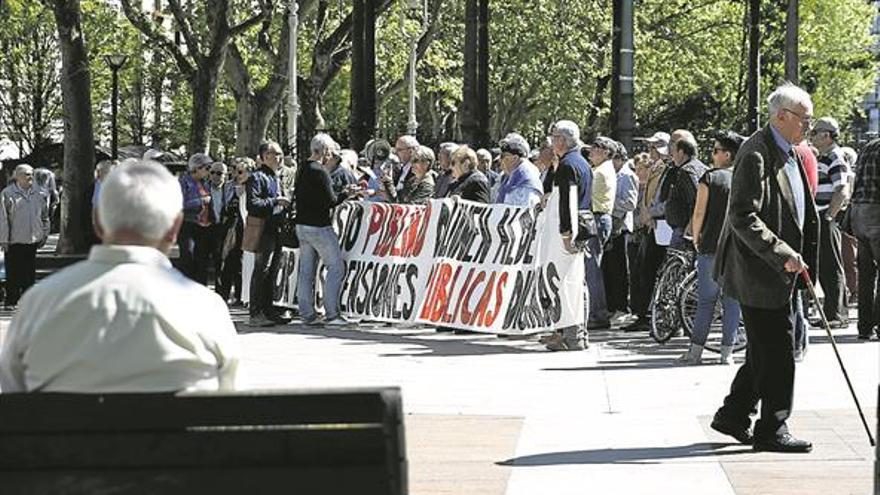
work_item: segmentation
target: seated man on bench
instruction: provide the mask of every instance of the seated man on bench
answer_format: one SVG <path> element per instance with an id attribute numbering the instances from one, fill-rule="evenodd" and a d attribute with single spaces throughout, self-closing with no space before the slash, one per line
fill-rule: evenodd
<path id="1" fill-rule="evenodd" d="M 0 391 L 5 392 L 166 392 L 195 389 L 234 390 L 239 351 L 235 329 L 222 298 L 207 288 L 191 281 L 173 268 L 167 256 L 182 223 L 182 195 L 176 179 L 161 165 L 144 161 L 117 167 L 106 179 L 96 211 L 95 230 L 104 243 L 91 249 L 88 259 L 52 275 L 26 292 L 12 321 L 0 354 Z"/>

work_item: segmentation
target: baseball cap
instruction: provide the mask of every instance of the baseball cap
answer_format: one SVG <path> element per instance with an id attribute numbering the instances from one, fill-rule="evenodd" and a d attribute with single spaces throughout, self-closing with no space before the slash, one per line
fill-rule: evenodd
<path id="1" fill-rule="evenodd" d="M 839 133 L 839 125 L 835 118 L 829 117 L 823 117 L 815 121 L 813 128 L 814 131 L 826 131 L 835 134 Z"/>
<path id="2" fill-rule="evenodd" d="M 646 141 L 655 147 L 660 154 L 664 155 L 668 155 L 669 151 L 668 147 L 670 139 L 670 134 L 663 132 L 657 132 Z"/>

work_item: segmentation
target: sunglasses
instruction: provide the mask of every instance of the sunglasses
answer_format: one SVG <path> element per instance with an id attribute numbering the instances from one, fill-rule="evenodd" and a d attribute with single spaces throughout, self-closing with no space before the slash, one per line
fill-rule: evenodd
<path id="1" fill-rule="evenodd" d="M 224 172 L 220 171 L 213 171 L 212 170 L 211 175 L 221 176 L 224 175 Z"/>

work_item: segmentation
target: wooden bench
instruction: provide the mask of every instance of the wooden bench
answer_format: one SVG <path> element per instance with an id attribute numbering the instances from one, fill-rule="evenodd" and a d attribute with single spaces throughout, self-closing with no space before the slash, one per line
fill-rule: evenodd
<path id="1" fill-rule="evenodd" d="M 0 492 L 4 495 L 33 494 L 191 494 L 382 494 L 405 495 L 408 489 L 400 392 L 398 388 L 369 389 L 281 390 L 228 393 L 130 394 L 0 394 Z"/>

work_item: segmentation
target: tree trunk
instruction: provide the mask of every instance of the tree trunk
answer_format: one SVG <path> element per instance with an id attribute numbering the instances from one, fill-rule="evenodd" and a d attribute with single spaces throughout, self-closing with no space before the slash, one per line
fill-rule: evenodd
<path id="1" fill-rule="evenodd" d="M 197 153 L 207 153 L 210 147 L 210 135 L 213 122 L 218 76 L 225 57 L 225 49 L 224 55 L 211 60 L 205 60 L 203 68 L 195 73 L 191 85 L 193 103 L 191 117 L 191 130 L 188 151 L 190 155 Z"/>
<path id="2" fill-rule="evenodd" d="M 52 6 L 56 21 L 62 58 L 62 72 L 61 83 L 65 118 L 64 125 L 64 157 L 63 172 L 64 186 L 61 202 L 61 224 L 58 251 L 65 254 L 86 252 L 86 225 L 80 213 L 87 198 L 85 193 L 93 178 L 95 162 L 91 107 L 90 80 L 88 56 L 82 34 L 80 0 L 52 0 Z"/>
<path id="3" fill-rule="evenodd" d="M 360 150 L 375 135 L 376 121 L 376 103 L 377 99 L 376 84 L 375 29 L 375 9 L 374 0 L 354 0 L 353 8 L 352 47 L 351 63 L 350 120 L 349 124 L 350 144 L 353 149 Z"/>
<path id="4" fill-rule="evenodd" d="M 476 144 L 481 147 L 491 146 L 489 132 L 490 119 L 489 102 L 489 37 L 488 33 L 489 17 L 489 0 L 479 0 L 478 19 L 477 86 L 477 108 L 476 112 L 478 124 L 476 136 Z"/>
<path id="5" fill-rule="evenodd" d="M 236 142 L 236 156 L 247 156 L 252 157 L 257 155 L 260 143 L 266 138 L 270 122 L 278 109 L 279 100 L 266 101 L 253 94 L 248 94 L 238 99 L 237 103 Z"/>
<path id="6" fill-rule="evenodd" d="M 310 156 L 309 147 L 309 142 L 316 132 L 324 130 L 325 126 L 325 121 L 321 113 L 322 91 L 320 82 L 316 82 L 311 79 L 301 80 L 299 85 L 300 111 L 298 126 L 300 131 L 298 134 L 298 156 L 304 158 Z"/>
<path id="7" fill-rule="evenodd" d="M 478 98 L 478 45 L 479 41 L 478 18 L 478 0 L 466 0 L 465 11 L 464 70 L 463 74 L 462 101 L 460 109 L 461 121 L 461 132 L 464 141 L 470 144 L 476 144 L 478 140 L 479 121 L 478 110 L 479 103 Z"/>

